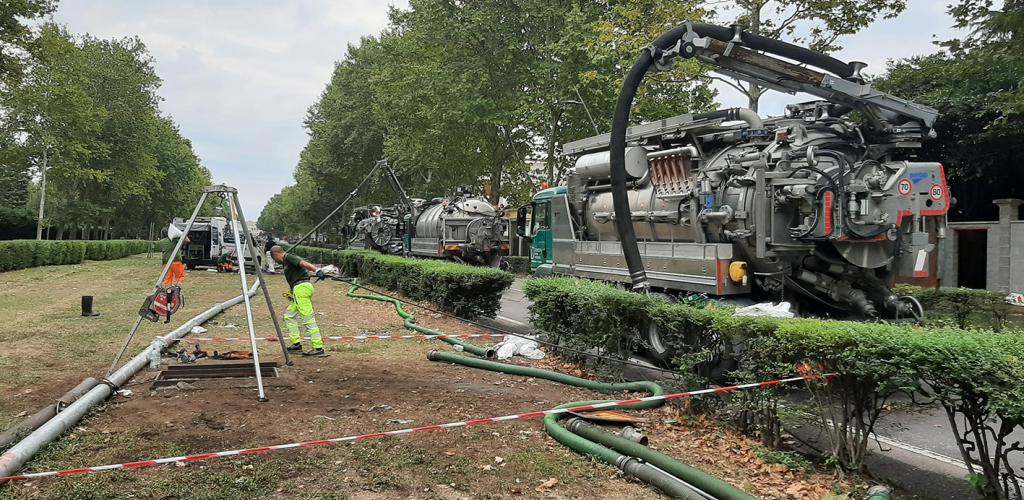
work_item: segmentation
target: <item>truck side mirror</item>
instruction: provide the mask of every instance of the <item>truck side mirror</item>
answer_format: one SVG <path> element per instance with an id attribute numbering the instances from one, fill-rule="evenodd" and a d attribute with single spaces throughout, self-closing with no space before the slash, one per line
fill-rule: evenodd
<path id="1" fill-rule="evenodd" d="M 519 208 L 517 212 L 516 228 L 516 232 L 517 236 L 522 237 L 527 237 L 527 216 L 529 209 L 529 205 L 524 205 Z"/>

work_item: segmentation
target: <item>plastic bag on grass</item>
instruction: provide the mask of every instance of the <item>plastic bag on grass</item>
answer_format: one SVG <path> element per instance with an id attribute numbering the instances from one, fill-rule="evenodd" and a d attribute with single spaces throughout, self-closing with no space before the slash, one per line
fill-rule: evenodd
<path id="1" fill-rule="evenodd" d="M 749 306 L 738 308 L 735 311 L 734 316 L 755 317 L 753 316 L 783 318 L 791 318 L 795 316 L 791 309 L 791 304 L 785 301 L 775 304 L 770 302 L 760 303 Z"/>
<path id="2" fill-rule="evenodd" d="M 530 338 L 522 337 L 506 336 L 505 340 L 495 346 L 498 360 L 506 360 L 516 355 L 520 355 L 535 360 L 539 360 L 545 358 L 545 353 L 539 349 L 538 344 Z"/>

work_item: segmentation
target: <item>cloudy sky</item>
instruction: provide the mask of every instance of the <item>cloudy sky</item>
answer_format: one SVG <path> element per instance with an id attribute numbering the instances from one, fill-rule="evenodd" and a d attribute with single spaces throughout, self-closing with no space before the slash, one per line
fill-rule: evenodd
<path id="1" fill-rule="evenodd" d="M 329 80 L 334 62 L 343 55 L 347 44 L 385 28 L 387 5 L 407 6 L 406 0 L 103 0 L 61 0 L 55 19 L 77 32 L 103 37 L 140 36 L 156 60 L 156 71 L 163 80 L 161 108 L 175 119 L 217 181 L 238 187 L 247 219 L 256 219 L 267 200 L 284 186 L 293 183 L 292 173 L 307 137 L 301 124 L 306 112 Z M 932 40 L 949 38 L 952 33 L 943 2 L 928 0 L 910 0 L 908 9 L 896 19 L 880 21 L 860 34 L 842 40 L 844 49 L 837 58 L 868 62 L 868 72 L 882 72 L 886 60 L 935 51 Z M 773 92 L 761 99 L 763 113 L 779 114 L 784 104 L 795 99 L 789 96 Z M 723 86 L 719 100 L 726 106 L 745 105 L 745 99 Z"/>

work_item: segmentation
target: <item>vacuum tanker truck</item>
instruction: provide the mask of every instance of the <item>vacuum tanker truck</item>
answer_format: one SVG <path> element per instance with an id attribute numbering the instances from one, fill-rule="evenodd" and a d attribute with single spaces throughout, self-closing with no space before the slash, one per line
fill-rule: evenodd
<path id="1" fill-rule="evenodd" d="M 774 45 L 734 28 L 694 24 L 678 28 L 641 58 L 646 65 L 663 66 L 680 57 L 695 57 L 722 72 L 778 90 L 811 93 L 822 100 L 788 105 L 783 116 L 765 118 L 748 109 L 737 108 L 676 116 L 565 144 L 562 153 L 576 159 L 563 185 L 543 190 L 518 212 L 518 234 L 532 238 L 531 267 L 535 275 L 570 275 L 642 286 L 669 295 L 700 293 L 716 296 L 790 301 L 800 310 L 822 315 L 873 318 L 920 318 L 923 313 L 915 298 L 895 296 L 891 291 L 895 278 L 933 279 L 951 200 L 942 164 L 917 157 L 921 141 L 930 138 L 937 111 L 874 90 L 860 76 L 861 63 L 844 63 L 788 44 Z M 622 196 L 622 207 L 615 204 L 615 168 L 620 168 Z M 638 249 L 640 264 L 631 266 L 623 249 Z M 807 66 L 772 57 L 773 49 Z M 815 64 L 830 67 L 830 72 L 812 69 Z"/>

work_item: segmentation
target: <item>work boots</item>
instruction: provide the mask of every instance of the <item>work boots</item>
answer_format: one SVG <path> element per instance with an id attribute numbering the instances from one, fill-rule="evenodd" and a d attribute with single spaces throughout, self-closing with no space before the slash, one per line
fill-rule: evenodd
<path id="1" fill-rule="evenodd" d="M 326 351 L 322 348 L 316 348 L 309 350 L 302 353 L 303 356 L 312 357 L 321 357 L 326 356 Z"/>
<path id="2" fill-rule="evenodd" d="M 303 348 L 301 343 L 296 343 L 292 344 L 286 348 L 287 351 L 296 352 L 302 351 Z"/>

